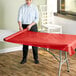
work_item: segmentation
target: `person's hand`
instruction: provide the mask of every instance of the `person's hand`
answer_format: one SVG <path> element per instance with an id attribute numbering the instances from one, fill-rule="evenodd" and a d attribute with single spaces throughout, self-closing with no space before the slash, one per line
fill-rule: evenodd
<path id="1" fill-rule="evenodd" d="M 27 29 L 30 30 L 32 26 L 30 24 L 29 26 L 28 24 Z"/>
<path id="2" fill-rule="evenodd" d="M 19 27 L 19 30 L 22 31 L 24 29 L 21 27 Z"/>

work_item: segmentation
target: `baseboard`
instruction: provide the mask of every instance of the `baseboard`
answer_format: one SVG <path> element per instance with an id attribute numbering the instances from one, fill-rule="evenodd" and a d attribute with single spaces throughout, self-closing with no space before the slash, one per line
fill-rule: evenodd
<path id="1" fill-rule="evenodd" d="M 20 51 L 21 50 L 22 52 L 22 46 L 17 46 L 19 47 L 14 47 L 10 48 L 0 49 L 0 53 L 5 53 L 9 52 Z M 31 49 L 31 46 L 29 46 L 29 49 Z"/>

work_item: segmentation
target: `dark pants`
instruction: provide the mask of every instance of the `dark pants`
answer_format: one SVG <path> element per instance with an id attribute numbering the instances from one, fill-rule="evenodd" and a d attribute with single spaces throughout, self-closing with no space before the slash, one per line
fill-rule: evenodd
<path id="1" fill-rule="evenodd" d="M 23 59 L 27 59 L 28 49 L 28 45 L 23 45 Z M 37 60 L 38 58 L 38 47 L 36 47 L 32 46 L 33 54 L 34 59 Z M 37 25 L 36 23 L 35 25 L 31 27 L 30 31 L 38 32 Z M 27 28 L 28 24 L 22 24 L 23 29 Z"/>

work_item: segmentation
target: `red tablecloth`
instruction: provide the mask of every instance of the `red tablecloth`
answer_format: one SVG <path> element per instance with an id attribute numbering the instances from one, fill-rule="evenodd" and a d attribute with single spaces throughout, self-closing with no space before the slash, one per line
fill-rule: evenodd
<path id="1" fill-rule="evenodd" d="M 70 54 L 68 55 L 72 55 L 75 54 L 76 42 L 76 35 L 72 35 L 62 34 L 57 34 L 47 33 L 35 32 L 29 31 L 26 29 L 23 30 L 18 32 L 17 32 L 3 39 L 6 40 L 4 41 L 15 43 L 21 44 L 34 46 L 48 48 L 55 49 L 59 50 L 66 51 Z"/>

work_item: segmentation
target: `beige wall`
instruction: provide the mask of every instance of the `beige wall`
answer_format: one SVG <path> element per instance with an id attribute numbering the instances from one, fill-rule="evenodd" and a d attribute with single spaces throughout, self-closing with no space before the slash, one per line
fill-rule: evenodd
<path id="1" fill-rule="evenodd" d="M 18 30 L 18 27 L 17 24 L 18 26 L 17 21 L 17 15 L 19 6 L 23 3 L 24 2 L 22 2 L 19 0 L 0 0 L 0 29 L 6 29 L 10 30 L 8 29 L 14 30 Z"/>
<path id="2" fill-rule="evenodd" d="M 4 29 L 9 30 L 16 31 L 20 30 L 18 28 L 17 18 L 18 12 L 19 7 L 23 4 L 24 4 L 25 0 L 0 0 L 0 29 Z M 19 45 L 11 43 L 5 42 L 0 42 L 0 49 L 1 49 L 12 47 L 17 46 Z M 33 3 L 37 5 L 38 6 L 41 4 L 46 4 L 46 0 L 33 0 Z"/>
<path id="3" fill-rule="evenodd" d="M 65 3 L 65 10 L 67 11 L 76 12 L 76 0 L 66 0 Z"/>

